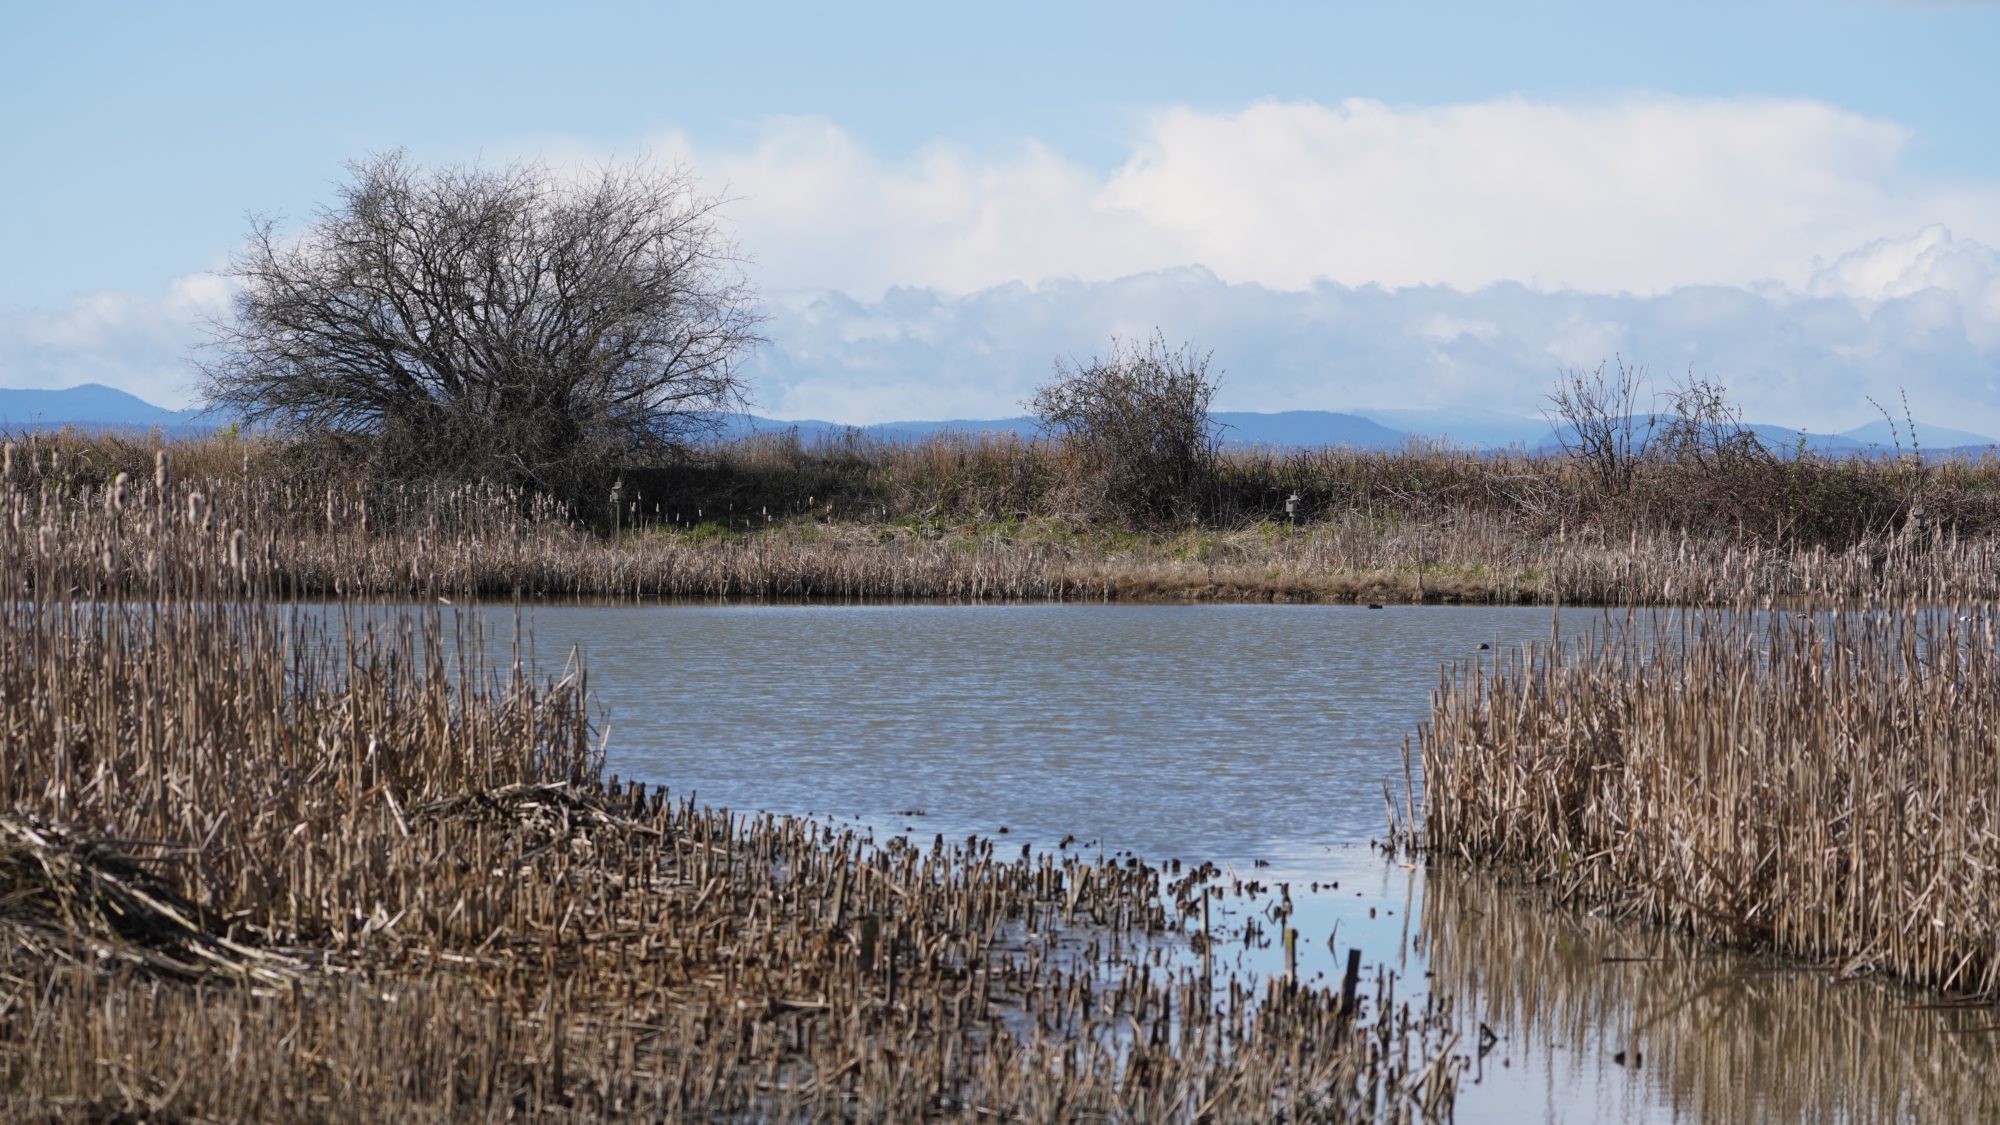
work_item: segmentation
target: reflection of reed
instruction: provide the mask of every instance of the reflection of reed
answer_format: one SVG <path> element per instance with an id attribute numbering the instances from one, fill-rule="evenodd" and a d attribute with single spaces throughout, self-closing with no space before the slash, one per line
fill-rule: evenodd
<path id="1" fill-rule="evenodd" d="M 1683 1118 L 1700 1121 L 1973 1121 L 2000 1118 L 2000 1034 L 1977 1030 L 1993 1022 L 1991 1010 L 1922 1008 L 1916 995 L 1870 980 L 1835 981 L 1827 973 L 1722 950 L 1662 931 L 1609 922 L 1553 907 L 1541 893 L 1503 885 L 1493 876 L 1434 865 L 1427 874 L 1419 935 L 1440 991 L 1455 995 L 1517 1050 L 1544 1056 L 1556 1045 L 1598 1053 L 1596 1079 L 1630 1066 L 1634 1083 Z"/>
<path id="2" fill-rule="evenodd" d="M 1362 1017 L 1327 988 L 1270 986 L 1233 971 L 1198 983 L 1170 965 L 1158 873 L 1136 861 L 1008 853 L 988 841 L 881 844 L 808 821 L 737 815 L 601 776 L 581 666 L 544 685 L 520 662 L 487 666 L 482 638 L 435 612 L 352 601 L 306 611 L 273 561 L 284 527 L 251 495 L 168 472 L 72 491 L 0 443 L 0 1120 L 421 1121 L 1409 1120 L 1417 1105 L 1448 1114 L 1457 1067 L 1446 1021 L 1397 1002 L 1387 977 Z"/>
<path id="3" fill-rule="evenodd" d="M 1817 619 L 1799 615 L 1664 615 L 1609 631 L 1589 644 L 1521 654 L 1449 674 L 1435 696 L 1422 747 L 1425 782 L 1424 843 L 1437 854 L 1518 867 L 1575 902 L 1599 903 L 1709 936 L 1882 970 L 1945 991 L 2000 999 L 2000 818 L 2000 774 L 1994 770 L 1995 731 L 2000 729 L 2000 621 L 1987 611 L 1943 610 L 1912 602 L 1877 611 Z"/>

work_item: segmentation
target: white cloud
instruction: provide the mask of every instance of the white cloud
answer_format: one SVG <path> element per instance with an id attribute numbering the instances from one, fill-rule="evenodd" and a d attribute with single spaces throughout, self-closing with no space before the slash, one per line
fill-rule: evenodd
<path id="1" fill-rule="evenodd" d="M 734 200 L 727 209 L 764 284 L 774 288 L 830 288 L 873 294 L 898 284 L 923 284 L 963 292 L 1015 279 L 1123 274 L 1177 262 L 1161 255 L 1157 230 L 1143 218 L 1095 203 L 1104 190 L 1103 178 L 1031 140 L 990 156 L 939 143 L 898 161 L 869 152 L 833 124 L 812 117 L 768 121 L 754 147 L 744 152 L 697 152 L 679 134 L 662 139 L 656 147 L 683 158 L 709 183 Z"/>
<path id="2" fill-rule="evenodd" d="M 1690 366 L 1729 384 L 1759 418 L 1841 429 L 1867 417 L 1863 397 L 1907 386 L 1919 413 L 2000 431 L 2000 397 L 2000 184 L 1932 184 L 1903 164 L 1903 128 L 1811 101 L 1633 96 L 1590 106 L 1507 100 L 1441 107 L 1268 102 L 1225 114 L 1172 108 L 1145 119 L 1125 157 L 1096 169 L 1028 140 L 990 152 L 940 142 L 903 156 L 875 153 L 836 125 L 813 117 L 767 121 L 747 146 L 702 146 L 677 133 L 654 138 L 653 152 L 687 162 L 711 189 L 737 197 L 727 210 L 774 312 L 771 348 L 756 362 L 761 403 L 772 413 L 850 421 L 1014 413 L 1058 355 L 1085 354 L 1156 327 L 1211 348 L 1231 374 L 1224 403 L 1245 409 L 1474 404 L 1532 412 L 1556 370 L 1622 354 L 1669 378 Z M 0 384 L 112 383 L 168 405 L 184 403 L 198 315 L 227 302 L 221 281 L 191 276 L 150 297 L 102 293 L 54 310 L 0 314 Z M 571 141 L 537 150 L 567 167 L 604 157 Z"/>
<path id="3" fill-rule="evenodd" d="M 123 389 L 161 406 L 178 407 L 191 404 L 193 375 L 187 356 L 202 337 L 204 319 L 225 314 L 230 292 L 227 282 L 214 274 L 193 274 L 173 279 L 161 294 L 145 295 L 107 291 L 86 295 L 56 309 L 0 312 L 0 386 L 50 388 L 97 382 Z"/>
<path id="4" fill-rule="evenodd" d="M 1185 338 L 1211 349 L 1226 374 L 1218 405 L 1228 409 L 1477 408 L 1534 415 L 1559 371 L 1622 357 L 1647 367 L 1661 387 L 1691 371 L 1723 383 L 1756 420 L 1834 433 L 1871 420 L 1867 395 L 1887 402 L 1906 389 L 1918 418 L 2000 435 L 2000 256 L 1982 244 L 1930 229 L 1905 239 L 1876 243 L 1836 260 L 1807 290 L 1691 285 L 1648 296 L 1545 292 L 1511 282 L 1470 291 L 1436 286 L 1390 289 L 1323 282 L 1301 291 L 1227 282 L 1202 268 L 1181 268 L 1098 282 L 1014 283 L 961 296 L 925 289 L 898 289 L 873 302 L 830 293 L 775 306 L 771 346 L 756 362 L 760 406 L 769 414 L 850 422 L 1015 415 L 1056 358 L 1102 351 L 1113 334 L 1136 337 L 1159 325 L 1174 342 Z M 1876 260 L 1907 263 L 1891 271 L 1872 268 Z"/>
<path id="5" fill-rule="evenodd" d="M 1950 328 L 1937 322 L 1962 319 L 1963 330 L 1985 350 L 2000 348 L 2000 251 L 1976 241 L 1956 238 L 1943 225 L 1931 225 L 1911 237 L 1879 239 L 1842 256 L 1814 272 L 1805 289 L 1815 295 L 1853 298 L 1872 308 L 1891 300 L 1912 299 L 1912 309 L 1927 308 L 1932 326 Z"/>
<path id="6" fill-rule="evenodd" d="M 1810 100 L 1631 97 L 1593 106 L 1507 100 L 1437 107 L 1397 107 L 1371 101 L 1259 104 L 1231 113 L 1168 109 L 1149 118 L 1118 167 L 1099 172 L 1032 142 L 984 154 L 941 143 L 898 159 L 870 151 L 834 124 L 813 117 L 771 120 L 747 150 L 702 149 L 678 133 L 656 139 L 655 148 L 686 160 L 708 182 L 739 198 L 729 209 L 765 286 L 875 294 L 894 284 L 919 284 L 960 294 L 1007 281 L 1071 276 L 1093 281 L 1201 262 L 1225 279 L 1300 290 L 1321 279 L 1347 284 L 1480 286 L 1514 280 L 1544 289 L 1655 293 L 1687 284 L 1806 283 L 1824 255 L 1936 223 L 2000 245 L 2000 186 L 1928 184 L 1903 167 L 1904 128 Z"/>

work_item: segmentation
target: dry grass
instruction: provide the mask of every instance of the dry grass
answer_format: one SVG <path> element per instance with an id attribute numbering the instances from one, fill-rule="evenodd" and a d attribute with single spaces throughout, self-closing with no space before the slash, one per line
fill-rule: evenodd
<path id="1" fill-rule="evenodd" d="M 1629 618 L 1586 645 L 1545 648 L 1450 673 L 1438 692 L 1421 742 L 1424 794 L 1421 841 L 1431 854 L 1524 869 L 1571 901 L 1592 903 L 1727 941 L 1767 946 L 1856 972 L 1880 970 L 1929 987 L 1980 997 L 2000 998 L 2000 763 L 1995 742 L 2000 726 L 2000 619 L 1987 607 L 1951 610 L 1900 607 L 1840 615 L 1691 613 Z"/>
<path id="2" fill-rule="evenodd" d="M 563 524 L 492 493 L 353 495 L 249 476 L 184 479 L 167 460 L 96 483 L 64 471 L 61 446 L 14 452 L 0 471 L 0 926 L 0 1120 L 199 1120 L 784 1119 L 1410 1120 L 1449 1112 L 1458 1064 L 1441 1014 L 1397 1005 L 1389 977 L 1359 1018 L 1324 989 L 1205 976 L 1168 954 L 1187 916 L 1161 899 L 1159 873 L 1142 865 L 1000 855 L 985 841 L 877 846 L 798 820 L 734 817 L 601 777 L 581 668 L 545 680 L 438 610 L 287 603 L 321 572 L 342 591 L 460 589 L 482 551 L 533 550 L 555 567 L 587 543 Z"/>
<path id="3" fill-rule="evenodd" d="M 58 437 L 11 445 L 6 520 L 43 536 L 78 596 L 139 595 L 174 582 L 173 567 L 227 562 L 240 576 L 292 597 L 916 600 L 1213 600 L 1614 604 L 1853 604 L 1884 600 L 2000 597 L 2000 538 L 1934 515 L 1867 530 L 1848 542 L 1676 530 L 1576 516 L 1574 522 L 1493 498 L 1525 473 L 1549 488 L 1567 472 L 1560 463 L 1429 454 L 1320 456 L 1317 472 L 1353 494 L 1298 528 L 1271 522 L 1148 533 L 1077 527 L 1055 516 L 910 514 L 919 497 L 864 513 L 808 493 L 797 510 L 696 511 L 606 536 L 579 526 L 553 504 L 486 486 L 386 485 L 287 463 L 297 452 L 255 442 L 158 444 Z M 938 485 L 944 494 L 924 510 L 961 508 L 1003 486 L 985 481 L 1036 455 L 995 453 L 1007 443 L 869 448 L 852 456 L 870 471 Z M 1966 477 L 1946 490 L 1977 496 L 1981 469 L 1938 467 L 1929 478 Z M 153 481 L 163 457 L 173 472 L 169 520 Z M 642 520 L 644 500 L 631 499 L 621 520 Z M 1395 473 L 1417 474 L 1414 492 L 1398 490 Z"/>

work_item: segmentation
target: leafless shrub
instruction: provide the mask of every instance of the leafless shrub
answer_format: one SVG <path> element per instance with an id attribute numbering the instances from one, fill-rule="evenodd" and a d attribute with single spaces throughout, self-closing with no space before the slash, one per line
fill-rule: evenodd
<path id="1" fill-rule="evenodd" d="M 1658 454 L 1671 462 L 1703 471 L 1724 472 L 1746 465 L 1770 465 L 1776 456 L 1765 446 L 1755 431 L 1743 422 L 1741 410 L 1727 398 L 1727 388 L 1715 381 L 1691 375 L 1685 381 L 1672 386 L 1666 393 L 1665 425 L 1653 442 Z"/>
<path id="2" fill-rule="evenodd" d="M 394 477 L 479 477 L 549 491 L 575 501 L 596 495 L 623 457 L 674 447 L 742 396 L 737 360 L 757 339 L 752 294 L 717 220 L 718 201 L 700 194 L 688 173 L 627 165 L 574 184 L 541 166 L 420 168 L 395 152 L 348 165 L 352 181 L 295 236 L 281 233 L 274 219 L 259 218 L 228 272 L 239 283 L 234 319 L 213 325 L 212 355 L 201 367 L 210 401 L 292 436 L 363 434 L 375 439 L 370 452 Z"/>
<path id="3" fill-rule="evenodd" d="M 1589 372 L 1574 367 L 1564 373 L 1549 396 L 1550 408 L 1545 411 L 1564 453 L 1586 470 L 1606 495 L 1621 496 L 1629 491 L 1639 464 L 1650 452 L 1656 420 L 1648 404 L 1645 414 L 1640 414 L 1641 392 L 1646 383 L 1642 367 L 1627 366 L 1620 357 Z"/>
<path id="4" fill-rule="evenodd" d="M 1220 433 L 1209 412 L 1218 381 L 1209 372 L 1210 354 L 1198 354 L 1188 345 L 1170 349 L 1158 333 L 1144 345 L 1113 343 L 1110 354 L 1078 365 L 1058 360 L 1054 380 L 1038 390 L 1028 405 L 1046 432 L 1057 437 L 1073 464 L 1065 488 L 1067 502 L 1084 518 L 1123 524 L 1155 525 L 1196 522 L 1202 515 L 1213 484 Z"/>

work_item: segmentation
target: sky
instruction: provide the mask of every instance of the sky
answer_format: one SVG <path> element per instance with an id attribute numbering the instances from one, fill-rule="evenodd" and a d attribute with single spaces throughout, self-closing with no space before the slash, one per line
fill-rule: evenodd
<path id="1" fill-rule="evenodd" d="M 1851 2 L 1706 4 L 785 4 L 29 5 L 10 13 L 0 56 L 0 387 L 109 383 L 168 406 L 188 404 L 203 319 L 227 314 L 226 264 L 256 213 L 297 225 L 331 197 L 347 161 L 397 147 L 424 164 L 536 162 L 579 168 L 633 158 L 686 167 L 714 195 L 765 301 L 767 342 L 744 368 L 759 413 L 847 422 L 1015 415 L 1058 357 L 1083 358 L 1152 331 L 1213 351 L 1225 410 L 1435 408 L 1535 414 L 1560 373 L 1622 357 L 1664 384 L 1692 375 L 1721 382 L 1755 419 L 1831 432 L 1873 420 L 1872 396 L 1942 425 L 2000 433 L 2000 4 Z"/>

